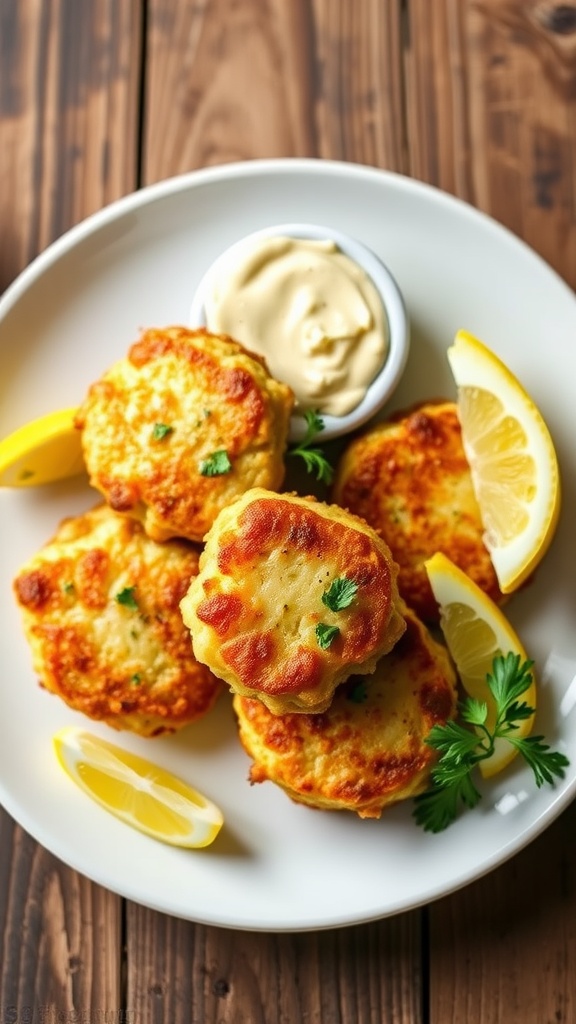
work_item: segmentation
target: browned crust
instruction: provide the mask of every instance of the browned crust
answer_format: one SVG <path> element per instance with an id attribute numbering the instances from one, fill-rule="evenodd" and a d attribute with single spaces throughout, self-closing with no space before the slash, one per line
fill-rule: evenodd
<path id="1" fill-rule="evenodd" d="M 180 618 L 179 603 L 198 567 L 199 550 L 184 542 L 172 541 L 161 547 L 146 537 L 138 523 L 101 508 L 63 522 L 52 541 L 15 577 L 14 590 L 23 615 L 26 634 L 32 647 L 34 664 L 42 686 L 62 699 L 71 707 L 93 719 L 102 720 L 114 727 L 152 736 L 177 729 L 204 715 L 214 705 L 222 685 L 193 655 L 189 635 Z M 126 572 L 137 597 L 137 610 L 121 605 L 115 597 L 121 586 L 113 582 Z M 91 546 L 91 534 L 104 524 L 108 527 L 104 547 L 101 533 Z M 75 544 L 81 537 L 89 541 L 81 549 Z M 148 651 L 154 652 L 154 662 L 147 660 Z"/>
<path id="2" fill-rule="evenodd" d="M 236 695 L 234 701 L 241 741 L 254 762 L 250 770 L 250 782 L 257 783 L 269 780 L 281 786 L 293 800 L 318 808 L 353 811 L 362 817 L 379 817 L 384 807 L 399 800 L 414 796 L 426 787 L 436 755 L 425 739 L 433 725 L 444 722 L 454 715 L 456 696 L 454 672 L 445 650 L 436 643 L 412 613 L 408 613 L 406 632 L 391 652 L 379 662 L 374 676 L 363 679 L 353 677 L 339 687 L 329 708 L 322 714 L 289 714 L 275 717 L 260 701 Z M 357 697 L 359 686 L 363 697 Z"/>
<path id="3" fill-rule="evenodd" d="M 438 622 L 438 611 L 423 563 L 437 551 L 441 551 L 466 572 L 495 602 L 503 600 L 489 554 L 483 541 L 483 527 L 462 442 L 456 403 L 439 401 L 422 403 L 371 428 L 353 440 L 345 451 L 338 466 L 332 492 L 333 500 L 365 519 L 385 539 L 399 567 L 399 589 L 406 602 L 427 622 Z"/>
<path id="4" fill-rule="evenodd" d="M 178 536 L 201 542 L 219 510 L 255 483 L 275 489 L 281 485 L 284 473 L 283 453 L 286 445 L 289 419 L 294 400 L 290 388 L 271 379 L 263 360 L 227 336 L 177 326 L 145 331 L 129 351 L 126 359 L 117 363 L 90 389 L 75 421 L 83 436 L 83 449 L 91 482 L 115 511 L 140 518 L 150 536 L 159 541 Z M 201 465 L 207 455 L 225 449 L 231 464 L 230 472 L 214 476 L 203 475 Z M 156 421 L 175 426 L 161 442 L 155 442 L 152 435 Z"/>

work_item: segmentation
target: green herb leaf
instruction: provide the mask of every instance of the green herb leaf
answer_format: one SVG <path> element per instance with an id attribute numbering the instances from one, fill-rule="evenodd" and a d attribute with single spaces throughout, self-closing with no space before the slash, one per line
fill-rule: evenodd
<path id="1" fill-rule="evenodd" d="M 229 473 L 232 469 L 232 464 L 225 449 L 215 451 L 205 459 L 201 461 L 199 469 L 201 475 L 210 477 Z"/>
<path id="2" fill-rule="evenodd" d="M 335 612 L 342 610 L 350 606 L 355 599 L 358 589 L 358 584 L 345 576 L 334 578 L 327 591 L 322 594 L 322 602 L 331 610 Z"/>
<path id="3" fill-rule="evenodd" d="M 139 685 L 141 682 L 141 677 L 139 673 L 134 673 L 131 678 L 131 683 L 134 685 Z"/>
<path id="4" fill-rule="evenodd" d="M 138 604 L 135 596 L 136 586 L 129 586 L 122 589 L 120 592 L 116 594 L 116 601 L 120 604 L 132 610 L 138 610 Z"/>
<path id="5" fill-rule="evenodd" d="M 152 434 L 153 440 L 162 440 L 167 436 L 174 431 L 174 427 L 171 426 L 164 423 L 155 423 L 153 429 Z"/>
<path id="6" fill-rule="evenodd" d="M 333 478 L 333 469 L 323 452 L 320 448 L 311 447 L 313 441 L 324 428 L 324 421 L 316 410 L 306 410 L 304 414 L 307 426 L 304 438 L 295 446 L 288 450 L 287 455 L 299 457 L 303 459 L 308 473 L 313 473 L 317 480 L 330 484 Z"/>
<path id="7" fill-rule="evenodd" d="M 570 761 L 563 753 L 552 751 L 542 736 L 519 737 L 514 735 L 519 723 L 531 717 L 534 711 L 527 703 L 518 699 L 532 683 L 532 661 L 522 661 L 519 656 L 510 652 L 505 656 L 497 656 L 486 679 L 487 685 L 494 698 L 497 719 L 492 730 L 487 727 L 487 705 L 483 702 L 468 697 L 459 708 L 464 721 L 476 727 L 473 732 L 453 720 L 432 728 L 426 740 L 427 744 L 440 752 L 440 757 L 431 773 L 432 786 L 415 800 L 414 818 L 426 831 L 440 832 L 455 820 L 461 805 L 472 808 L 479 802 L 480 794 L 471 778 L 471 772 L 479 762 L 492 756 L 496 739 L 505 739 L 515 747 L 533 771 L 535 782 L 539 788 L 546 783 L 552 785 L 564 776 Z"/>
<path id="8" fill-rule="evenodd" d="M 559 752 L 551 751 L 550 746 L 544 742 L 544 736 L 531 736 L 524 738 L 518 738 L 510 736 L 509 740 L 517 749 L 532 769 L 537 787 L 541 788 L 544 783 L 553 784 L 556 778 L 564 778 L 565 773 L 564 769 L 569 766 L 569 760 L 565 755 Z"/>
<path id="9" fill-rule="evenodd" d="M 486 721 L 488 713 L 488 706 L 486 702 L 479 701 L 474 698 L 467 698 L 461 707 L 461 714 L 463 719 L 468 723 L 474 725 L 483 725 Z"/>
<path id="10" fill-rule="evenodd" d="M 318 644 L 322 650 L 328 649 L 337 636 L 341 633 L 337 626 L 331 626 L 323 623 L 319 623 L 316 627 L 315 632 Z"/>
<path id="11" fill-rule="evenodd" d="M 471 809 L 478 803 L 481 797 L 468 773 L 460 775 L 450 786 L 433 788 L 416 798 L 414 814 L 415 820 L 426 831 L 437 833 L 448 827 L 457 817 L 461 804 Z"/>
<path id="12" fill-rule="evenodd" d="M 70 595 L 74 593 L 75 589 L 74 583 L 71 581 L 67 581 L 63 583 L 63 590 L 66 594 Z"/>

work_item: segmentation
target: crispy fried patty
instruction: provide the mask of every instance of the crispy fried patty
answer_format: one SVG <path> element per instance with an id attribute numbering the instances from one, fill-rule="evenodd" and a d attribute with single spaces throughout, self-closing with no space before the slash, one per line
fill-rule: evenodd
<path id="1" fill-rule="evenodd" d="M 207 537 L 198 575 L 181 605 L 184 620 L 191 630 L 195 655 L 236 691 L 251 697 L 258 697 L 276 714 L 292 711 L 323 711 L 328 705 L 337 684 L 352 673 L 371 673 L 378 658 L 393 646 L 405 627 L 396 585 L 396 568 L 385 543 L 365 523 L 341 509 L 311 499 L 253 489 L 220 513 Z M 339 609 L 329 607 L 331 587 L 351 588 L 353 598 Z"/>
<path id="2" fill-rule="evenodd" d="M 413 613 L 408 611 L 406 631 L 391 652 L 380 660 L 373 676 L 351 678 L 339 687 L 329 708 L 321 715 L 300 714 L 272 715 L 260 701 L 236 695 L 234 701 L 241 742 L 253 761 L 249 776 L 253 784 L 269 780 L 281 786 L 293 800 L 316 808 L 354 811 L 362 818 L 378 818 L 386 805 L 417 795 L 427 787 L 430 769 L 437 755 L 424 741 L 433 725 L 443 723 L 454 714 L 456 701 L 455 674 L 445 648 L 436 642 Z"/>
<path id="3" fill-rule="evenodd" d="M 99 490 L 113 510 L 138 518 L 151 538 L 160 541 L 176 536 L 201 541 L 220 509 L 252 486 L 260 485 L 274 490 L 280 486 L 284 475 L 283 457 L 294 398 L 289 388 L 271 378 L 263 361 L 229 338 L 177 327 L 146 331 L 125 357 L 112 366 L 90 389 L 75 421 L 82 432 L 82 444 L 91 484 Z"/>
<path id="4" fill-rule="evenodd" d="M 500 602 L 502 598 L 489 554 L 483 542 L 483 527 L 462 442 L 456 404 L 449 402 L 428 402 L 372 427 L 353 440 L 345 450 L 337 468 L 332 494 L 334 501 L 362 517 L 384 538 L 399 566 L 399 586 L 402 597 L 427 622 L 438 622 L 438 611 L 423 563 L 437 551 L 441 551 L 466 572 L 493 600 Z"/>
<path id="5" fill-rule="evenodd" d="M 198 569 L 198 550 L 186 542 L 173 541 L 160 545 L 149 539 L 136 521 L 124 518 L 103 506 L 62 522 L 54 538 L 21 569 L 14 583 L 16 597 L 22 611 L 26 635 L 32 650 L 33 664 L 42 686 L 61 697 L 70 707 L 118 729 L 126 729 L 148 736 L 175 730 L 201 717 L 211 708 L 223 686 L 207 668 L 196 661 L 179 610 L 179 602 Z"/>

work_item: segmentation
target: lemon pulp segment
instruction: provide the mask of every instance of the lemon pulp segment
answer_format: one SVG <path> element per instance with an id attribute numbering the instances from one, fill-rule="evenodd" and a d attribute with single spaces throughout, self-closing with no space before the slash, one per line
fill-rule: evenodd
<path id="1" fill-rule="evenodd" d="M 37 486 L 77 475 L 85 470 L 81 444 L 81 435 L 74 425 L 75 407 L 50 413 L 24 425 L 0 441 L 0 486 L 15 487 Z"/>
<path id="2" fill-rule="evenodd" d="M 160 766 L 76 727 L 66 727 L 56 734 L 53 741 L 58 760 L 65 771 L 86 793 L 118 818 L 151 836 L 172 845 L 197 848 L 209 845 L 215 839 L 223 824 L 222 812 L 213 803 L 192 787 Z"/>
<path id="3" fill-rule="evenodd" d="M 432 590 L 440 608 L 440 625 L 450 653 L 456 666 L 463 687 L 468 695 L 487 704 L 488 708 L 487 727 L 492 728 L 495 722 L 496 713 L 493 699 L 485 679 L 491 673 L 494 657 L 512 652 L 519 655 L 522 661 L 527 660 L 527 654 L 516 632 L 498 607 L 468 576 L 441 553 L 436 553 L 425 565 Z M 486 778 L 498 773 L 512 761 L 518 751 L 504 739 L 497 739 L 493 756 L 479 763 L 479 768 Z M 533 716 L 518 723 L 515 734 L 518 738 L 528 735 L 533 727 Z M 533 678 L 530 688 L 521 696 L 532 708 L 536 708 L 536 686 Z"/>
<path id="4" fill-rule="evenodd" d="M 460 330 L 447 354 L 458 390 L 458 407 L 464 447 L 471 469 L 473 483 L 485 531 L 485 542 L 491 555 L 501 590 L 505 593 L 515 590 L 525 581 L 543 557 L 554 535 L 560 509 L 560 484 L 557 458 L 549 431 L 539 411 L 522 386 L 502 361 L 481 342 L 466 332 Z"/>

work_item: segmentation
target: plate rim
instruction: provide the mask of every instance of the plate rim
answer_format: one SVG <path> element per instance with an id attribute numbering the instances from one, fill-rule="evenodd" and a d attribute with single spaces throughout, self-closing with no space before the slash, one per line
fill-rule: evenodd
<path id="1" fill-rule="evenodd" d="M 6 289 L 0 300 L 0 321 L 17 304 L 31 286 L 44 272 L 78 244 L 124 216 L 156 202 L 207 184 L 262 175 L 267 176 L 287 173 L 329 175 L 342 178 L 368 179 L 392 185 L 409 193 L 428 195 L 431 200 L 457 210 L 459 214 L 479 223 L 504 241 L 540 264 L 541 271 L 549 275 L 575 304 L 576 296 L 561 276 L 526 242 L 492 217 L 464 200 L 432 185 L 397 172 L 361 164 L 315 158 L 284 157 L 233 162 L 189 171 L 145 186 L 115 200 L 83 219 L 52 242 L 29 263 Z M 114 885 L 86 868 L 56 836 L 49 842 L 27 812 L 23 812 L 0 777 L 0 802 L 19 825 L 41 845 L 73 869 L 112 892 L 162 913 L 201 924 L 238 930 L 285 933 L 316 931 L 368 923 L 417 909 L 460 890 L 503 864 L 538 838 L 576 798 L 576 777 L 551 799 L 549 806 L 535 823 L 519 832 L 503 850 L 498 850 L 479 868 L 473 867 L 450 887 L 441 884 L 409 902 L 405 901 L 386 910 L 376 909 L 373 915 L 335 914 L 316 923 L 300 925 L 285 921 L 273 926 L 239 919 L 233 922 L 215 917 L 192 916 L 142 896 L 123 885 Z"/>

